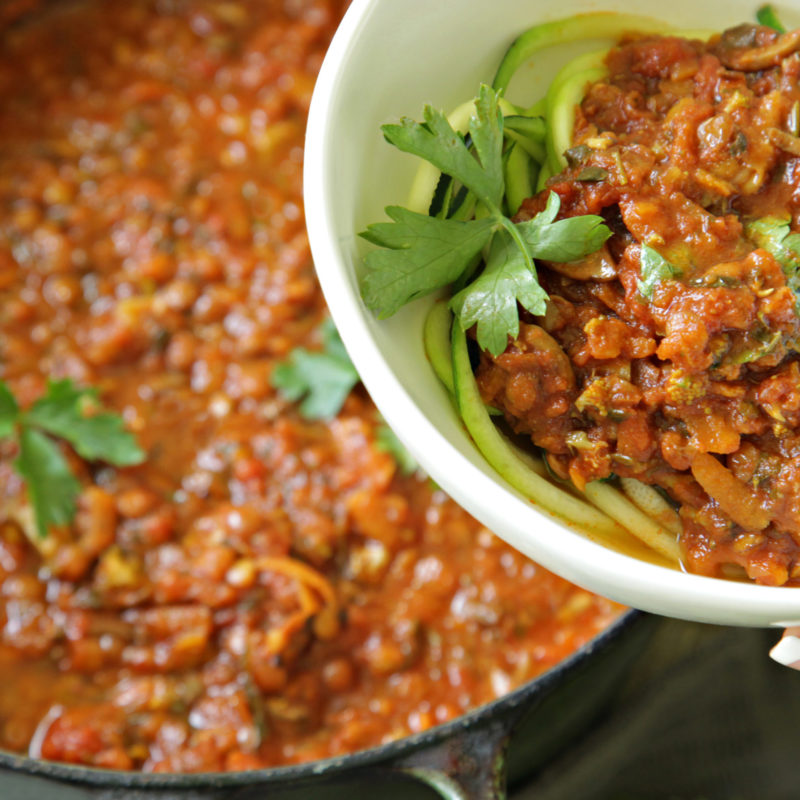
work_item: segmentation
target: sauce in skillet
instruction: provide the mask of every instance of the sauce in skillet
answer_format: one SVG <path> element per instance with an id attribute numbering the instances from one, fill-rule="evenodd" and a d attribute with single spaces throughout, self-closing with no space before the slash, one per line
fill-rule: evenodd
<path id="1" fill-rule="evenodd" d="M 6 29 L 0 54 L 0 374 L 24 406 L 43 394 L 48 378 L 66 377 L 97 388 L 149 453 L 144 465 L 126 470 L 86 464 L 67 452 L 84 488 L 73 525 L 37 540 L 22 484 L 13 472 L 14 446 L 0 443 L 0 746 L 40 757 L 111 768 L 159 771 L 233 770 L 300 762 L 358 750 L 436 725 L 503 694 L 552 666 L 608 624 L 621 608 L 558 579 L 502 544 L 420 475 L 405 476 L 378 443 L 379 417 L 359 387 L 332 422 L 307 421 L 270 386 L 271 370 L 298 345 L 318 350 L 325 307 L 315 280 L 304 227 L 301 187 L 303 129 L 315 75 L 342 8 L 325 0 L 143 0 L 111 4 L 91 1 L 67 4 Z"/>

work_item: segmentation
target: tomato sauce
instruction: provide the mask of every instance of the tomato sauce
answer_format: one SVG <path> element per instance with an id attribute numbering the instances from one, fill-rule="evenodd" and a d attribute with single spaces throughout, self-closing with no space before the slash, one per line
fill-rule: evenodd
<path id="1" fill-rule="evenodd" d="M 108 768 L 159 771 L 235 770 L 302 762 L 367 748 L 434 726 L 505 693 L 555 664 L 611 622 L 621 608 L 554 577 L 504 545 L 420 474 L 404 475 L 377 439 L 382 420 L 359 386 L 331 422 L 307 420 L 270 385 L 271 372 L 297 345 L 318 350 L 325 306 L 314 275 L 304 224 L 301 185 L 304 124 L 316 73 L 343 8 L 334 0 L 86 0 L 56 4 L 7 25 L 0 54 L 0 375 L 24 407 L 41 396 L 50 377 L 95 387 L 148 453 L 143 465 L 121 469 L 84 462 L 63 446 L 83 487 L 74 523 L 37 538 L 23 484 L 12 468 L 16 445 L 0 441 L 0 746 L 39 757 Z"/>
<path id="2" fill-rule="evenodd" d="M 503 409 L 512 427 L 546 450 L 552 470 L 581 487 L 591 480 L 628 476 L 660 488 L 681 511 L 683 557 L 689 570 L 707 575 L 748 578 L 772 586 L 800 581 L 800 321 L 798 314 L 797 254 L 786 251 L 800 211 L 797 177 L 800 164 L 800 59 L 797 33 L 781 37 L 765 27 L 742 25 L 702 43 L 673 37 L 629 36 L 607 56 L 608 78 L 591 85 L 579 111 L 567 171 L 551 179 L 548 187 L 559 194 L 565 215 L 602 214 L 613 234 L 602 250 L 580 264 L 542 265 L 541 278 L 551 297 L 545 318 L 525 317 L 519 338 L 496 360 L 484 354 L 478 376 L 485 401 Z M 520 218 L 529 218 L 544 206 L 547 191 L 525 202 Z"/>

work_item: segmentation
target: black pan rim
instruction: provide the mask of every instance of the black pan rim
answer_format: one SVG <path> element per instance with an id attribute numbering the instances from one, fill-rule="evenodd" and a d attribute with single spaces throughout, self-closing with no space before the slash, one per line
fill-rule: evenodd
<path id="1" fill-rule="evenodd" d="M 609 626 L 552 668 L 506 695 L 474 709 L 446 723 L 392 742 L 350 754 L 301 764 L 235 772 L 169 773 L 165 774 L 107 770 L 44 760 L 0 750 L 0 769 L 96 788 L 163 789 L 231 788 L 264 784 L 276 784 L 344 773 L 351 770 L 380 766 L 419 750 L 424 750 L 471 728 L 476 728 L 530 702 L 539 695 L 544 695 L 559 682 L 567 679 L 593 655 L 609 647 L 634 624 L 649 615 L 634 609 L 629 609 L 620 614 Z"/>

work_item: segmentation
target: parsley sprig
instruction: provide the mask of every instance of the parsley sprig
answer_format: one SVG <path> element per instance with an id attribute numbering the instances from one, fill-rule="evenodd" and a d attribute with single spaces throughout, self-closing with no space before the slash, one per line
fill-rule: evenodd
<path id="1" fill-rule="evenodd" d="M 637 280 L 637 287 L 639 294 L 647 300 L 651 300 L 656 286 L 663 282 L 679 276 L 683 273 L 680 268 L 667 260 L 654 249 L 646 244 L 642 244 L 640 251 L 640 270 L 641 278 Z"/>
<path id="2" fill-rule="evenodd" d="M 60 439 L 70 444 L 78 455 L 88 461 L 103 461 L 116 466 L 129 466 L 141 463 L 146 456 L 131 433 L 125 430 L 121 416 L 102 409 L 96 389 L 76 387 L 70 379 L 49 381 L 45 394 L 27 410 L 22 411 L 6 382 L 0 381 L 0 438 L 15 440 L 19 451 L 13 466 L 26 485 L 38 535 L 45 538 L 50 527 L 70 524 L 75 515 L 77 498 L 81 490 L 81 484 L 75 476 L 56 439 Z"/>
<path id="3" fill-rule="evenodd" d="M 350 359 L 332 320 L 327 319 L 321 324 L 322 351 L 312 351 L 305 348 L 294 348 L 286 361 L 276 365 L 273 371 L 271 381 L 285 399 L 291 402 L 299 402 L 299 412 L 305 418 L 311 420 L 330 420 L 338 414 L 351 390 L 360 382 L 360 377 Z M 403 474 L 410 474 L 417 470 L 417 463 L 382 418 L 376 430 L 376 444 L 379 449 L 392 455 Z"/>
<path id="4" fill-rule="evenodd" d="M 339 412 L 348 395 L 360 378 L 347 353 L 332 320 L 326 318 L 321 327 L 323 350 L 311 351 L 305 348 L 294 348 L 286 361 L 274 367 L 271 378 L 272 385 L 279 390 L 284 398 L 291 402 L 300 402 L 299 409 L 301 415 L 308 419 L 330 420 Z"/>
<path id="5" fill-rule="evenodd" d="M 469 122 L 469 141 L 453 130 L 444 114 L 426 105 L 422 124 L 408 118 L 382 127 L 385 138 L 401 150 L 425 159 L 458 184 L 476 201 L 475 218 L 467 220 L 433 217 L 395 205 L 385 210 L 392 222 L 371 224 L 361 236 L 379 247 L 367 254 L 361 288 L 364 301 L 380 318 L 386 318 L 412 300 L 459 281 L 474 268 L 476 258 L 485 254 L 485 268 L 452 298 L 451 307 L 464 331 L 476 324 L 478 345 L 497 356 L 506 349 L 509 336 L 516 337 L 519 331 L 518 303 L 535 315 L 545 314 L 547 295 L 539 284 L 534 259 L 571 262 L 597 250 L 611 234 L 599 216 L 587 215 L 555 221 L 561 204 L 557 195 L 551 192 L 545 210 L 529 221 L 514 223 L 504 211 L 505 183 L 503 167 L 506 156 L 503 115 L 499 109 L 498 96 L 490 87 L 483 85 L 475 102 L 475 111 Z M 458 208 L 469 206 L 463 201 Z"/>

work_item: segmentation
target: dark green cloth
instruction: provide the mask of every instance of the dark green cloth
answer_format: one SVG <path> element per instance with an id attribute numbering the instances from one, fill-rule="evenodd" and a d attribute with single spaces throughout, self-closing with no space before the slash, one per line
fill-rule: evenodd
<path id="1" fill-rule="evenodd" d="M 568 749 L 553 766 L 511 795 L 516 800 L 797 800 L 800 796 L 800 673 L 774 663 L 767 654 L 781 632 L 708 626 L 665 620 L 647 647 L 616 704 L 581 741 Z"/>

